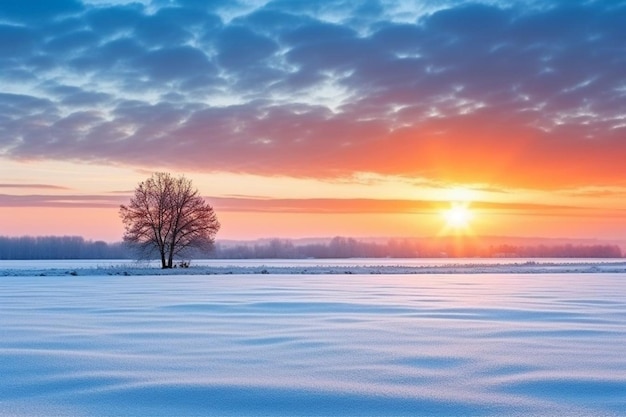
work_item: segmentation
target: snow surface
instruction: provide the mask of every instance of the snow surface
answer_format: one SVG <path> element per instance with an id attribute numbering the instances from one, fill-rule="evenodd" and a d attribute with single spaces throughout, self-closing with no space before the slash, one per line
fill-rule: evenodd
<path id="1" fill-rule="evenodd" d="M 158 262 L 140 262 L 125 260 L 63 260 L 41 261 L 0 261 L 0 276 L 31 276 L 35 275 L 48 276 L 79 275 L 93 276 L 108 275 L 182 275 L 247 274 L 419 274 L 446 273 L 470 274 L 497 273 L 626 273 L 626 261 L 613 259 L 482 259 L 477 258 L 465 259 L 415 259 L 386 259 L 282 260 L 207 260 L 194 261 L 189 268 L 161 269 Z"/>
<path id="2" fill-rule="evenodd" d="M 12 268 L 14 274 L 0 277 L 0 415 L 136 416 L 171 415 L 308 415 L 626 415 L 626 276 L 622 273 L 569 273 L 561 266 L 557 273 L 478 272 L 467 274 L 433 272 L 429 274 L 378 273 L 328 274 L 289 273 L 286 269 L 263 275 L 244 273 L 205 275 L 201 265 L 194 275 L 146 275 L 129 277 L 107 273 L 129 266 L 75 267 L 77 274 L 34 275 L 30 268 Z M 602 264 L 570 267 L 606 268 Z"/>

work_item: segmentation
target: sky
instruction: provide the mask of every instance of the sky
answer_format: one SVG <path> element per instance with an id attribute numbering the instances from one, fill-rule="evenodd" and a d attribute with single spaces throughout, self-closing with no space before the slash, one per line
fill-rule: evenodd
<path id="1" fill-rule="evenodd" d="M 288 238 L 333 236 L 376 237 L 434 236 L 451 232 L 443 212 L 458 203 L 469 207 L 472 220 L 463 226 L 467 234 L 610 239 L 626 237 L 626 0 L 322 0 L 136 0 L 0 0 L 0 235 L 78 235 L 106 241 L 121 241 L 123 230 L 118 205 L 127 203 L 135 186 L 158 170 L 188 177 L 214 207 L 222 226 L 218 239 Z"/>

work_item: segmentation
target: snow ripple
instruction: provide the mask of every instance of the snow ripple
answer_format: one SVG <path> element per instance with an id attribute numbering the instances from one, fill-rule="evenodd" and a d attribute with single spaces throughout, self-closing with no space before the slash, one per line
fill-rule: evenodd
<path id="1" fill-rule="evenodd" d="M 200 275 L 123 277 L 106 275 L 45 277 L 28 275 L 0 278 L 0 312 L 2 335 L 0 342 L 0 415 L 72 415 L 77 416 L 153 415 L 323 415 L 371 416 L 382 415 L 620 415 L 626 414 L 626 279 L 624 274 L 488 274 L 378 275 Z"/>

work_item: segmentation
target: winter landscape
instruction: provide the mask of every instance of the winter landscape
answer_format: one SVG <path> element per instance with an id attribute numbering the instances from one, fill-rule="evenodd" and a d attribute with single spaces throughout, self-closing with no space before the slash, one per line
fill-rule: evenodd
<path id="1" fill-rule="evenodd" d="M 111 262 L 3 262 L 0 266 L 0 313 L 3 337 L 0 341 L 0 373 L 3 377 L 0 406 L 3 415 L 130 416 L 181 415 L 363 416 L 374 415 L 623 415 L 626 408 L 626 264 L 614 261 L 527 261 L 399 260 L 295 261 L 208 261 L 161 276 L 158 268 Z"/>
<path id="2" fill-rule="evenodd" d="M 0 417 L 299 416 L 626 416 L 626 0 L 0 0 Z"/>

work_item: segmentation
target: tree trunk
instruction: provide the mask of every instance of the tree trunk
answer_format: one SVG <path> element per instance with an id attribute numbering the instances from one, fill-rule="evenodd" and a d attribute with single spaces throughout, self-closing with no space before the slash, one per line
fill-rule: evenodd
<path id="1" fill-rule="evenodd" d="M 168 257 L 168 268 L 172 268 L 173 266 L 173 259 L 174 249 L 173 245 L 170 249 Z"/>
<path id="2" fill-rule="evenodd" d="M 161 249 L 160 252 L 161 257 L 162 269 L 166 269 L 167 267 L 165 255 L 165 253 L 164 249 Z"/>

